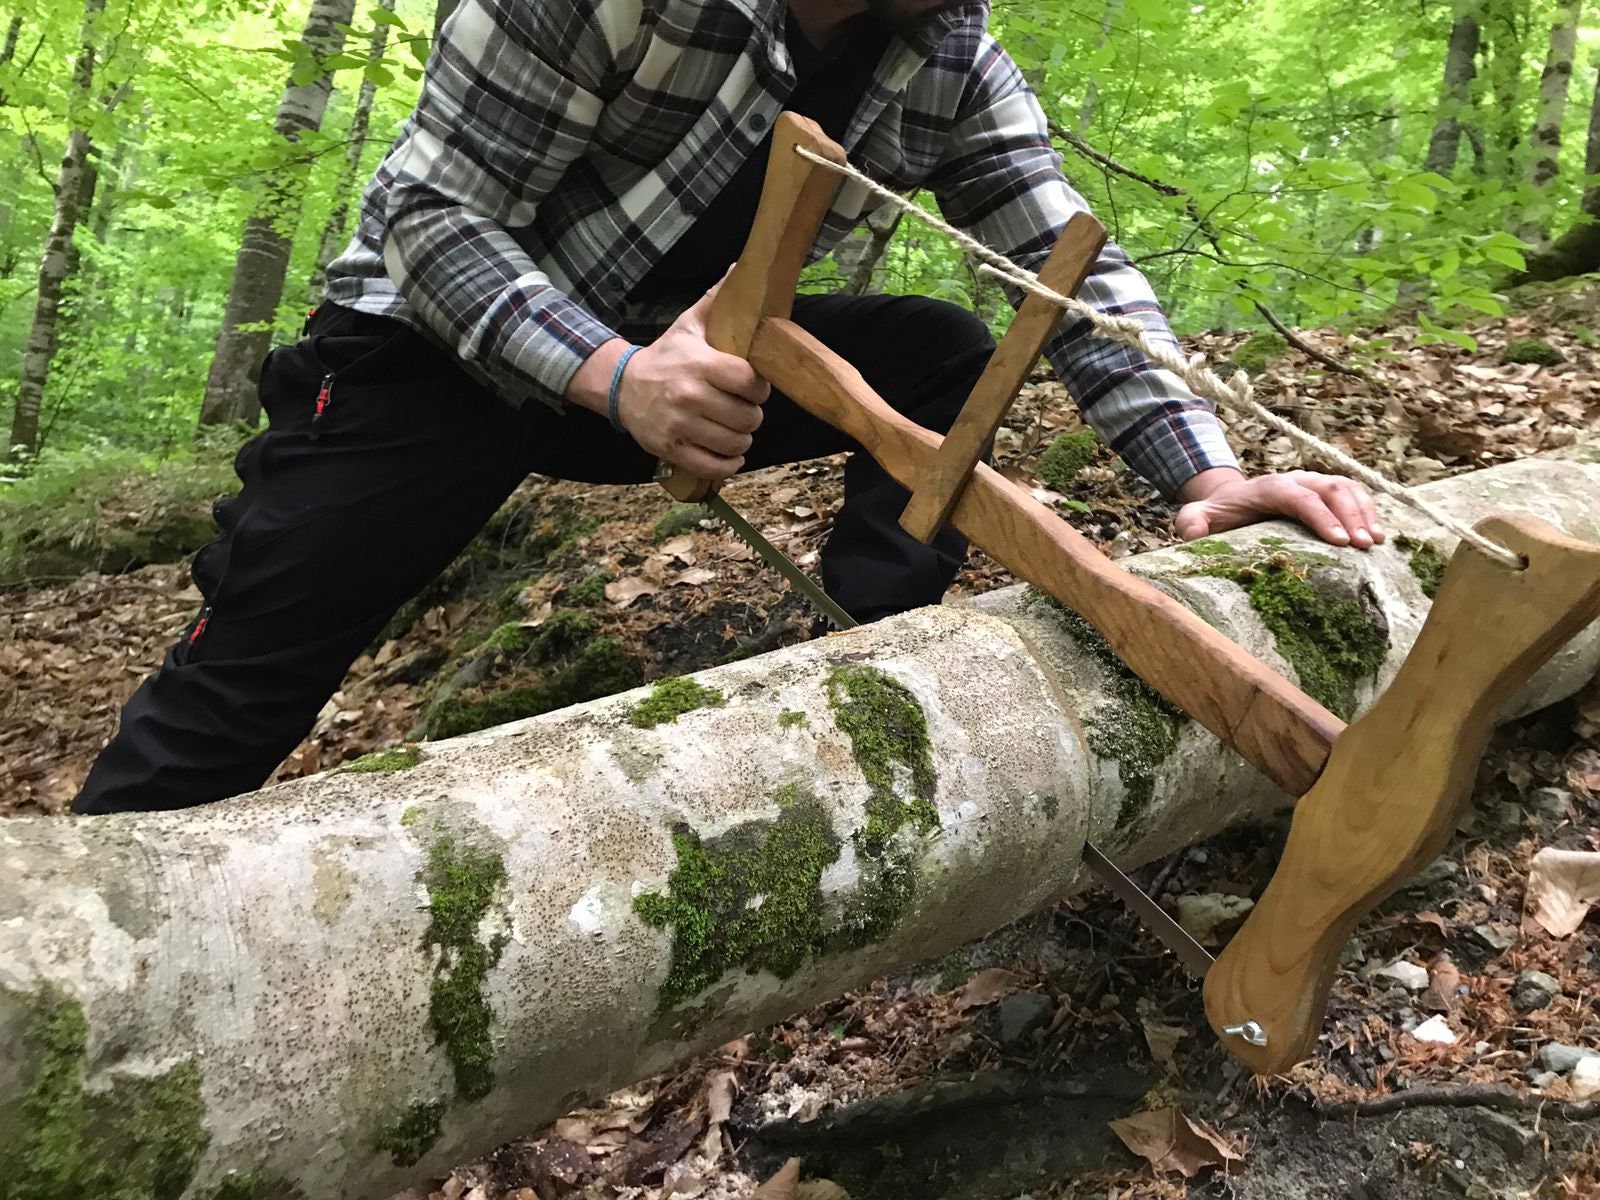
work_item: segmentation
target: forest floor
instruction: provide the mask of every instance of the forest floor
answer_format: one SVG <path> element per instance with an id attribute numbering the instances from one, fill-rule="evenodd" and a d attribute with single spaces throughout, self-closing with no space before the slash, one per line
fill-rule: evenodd
<path id="1" fill-rule="evenodd" d="M 926 963 L 611 1097 L 415 1193 L 440 1200 L 739 1197 L 796 1155 L 809 1182 L 767 1193 L 806 1200 L 1000 1200 L 1011 1197 L 1586 1197 L 1600 1196 L 1600 1106 L 1576 1060 L 1600 1050 L 1600 967 L 1591 928 L 1557 938 L 1523 913 L 1531 857 L 1542 847 L 1600 851 L 1600 687 L 1587 693 L 1500 731 L 1480 771 L 1471 809 L 1450 847 L 1415 884 L 1361 924 L 1346 953 L 1317 1055 L 1286 1078 L 1262 1085 L 1234 1067 L 1207 1030 L 1197 987 L 1113 899 L 1093 891 L 1060 903 L 937 962 Z M 311 774 L 428 729 L 479 719 L 508 695 L 523 704 L 585 698 L 584 647 L 612 638 L 630 678 L 690 672 L 809 637 L 813 618 L 772 572 L 700 510 L 674 509 L 659 491 L 529 481 L 446 575 L 403 612 L 352 673 L 277 777 Z M 1415 329 L 1303 337 L 1366 372 L 1363 379 L 1329 372 L 1292 351 L 1255 374 L 1259 396 L 1273 408 L 1403 482 L 1415 483 L 1600 437 L 1599 308 L 1590 294 L 1558 296 L 1477 330 L 1478 350 L 1419 345 Z M 156 565 L 122 576 L 88 575 L 0 592 L 0 815 L 63 812 L 126 697 L 193 617 L 199 599 L 182 565 Z M 1028 387 L 997 442 L 997 463 L 1115 557 L 1172 543 L 1171 508 L 1100 448 L 1061 495 L 1039 476 L 1040 451 L 1079 422 L 1061 386 L 1040 379 Z M 737 479 L 726 497 L 803 565 L 813 565 L 840 496 L 841 458 Z M 1162 897 L 1250 897 L 1265 883 L 1285 830 L 1272 824 L 1237 830 L 1142 870 L 1139 880 Z M 1306 467 L 1286 440 L 1248 422 L 1231 422 L 1231 437 L 1251 470 Z M 972 593 L 1010 583 L 1006 573 L 975 551 L 957 589 Z M 1555 349 L 1559 363 L 1505 363 L 1507 344 L 1532 337 Z M 1240 353 L 1243 334 L 1193 338 L 1215 361 Z M 1173 1151 L 1135 1155 L 1128 1143 L 1166 1144 L 1177 1127 Z M 1442 1022 L 1453 1043 L 1418 1039 Z"/>

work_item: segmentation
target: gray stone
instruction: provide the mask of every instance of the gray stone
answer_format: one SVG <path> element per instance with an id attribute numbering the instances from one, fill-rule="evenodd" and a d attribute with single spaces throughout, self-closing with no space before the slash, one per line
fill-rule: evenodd
<path id="1" fill-rule="evenodd" d="M 1426 890 L 1455 878 L 1460 872 L 1460 865 L 1451 858 L 1440 856 L 1427 865 L 1407 887 L 1408 891 Z"/>
<path id="2" fill-rule="evenodd" d="M 1559 982 L 1547 973 L 1535 970 L 1523 970 L 1516 978 L 1512 991 L 1512 999 L 1515 1008 L 1520 1011 L 1528 1011 L 1546 1007 L 1562 991 Z"/>
<path id="3" fill-rule="evenodd" d="M 1508 949 L 1516 940 L 1515 928 L 1509 925 L 1498 928 L 1488 924 L 1481 924 L 1472 927 L 1472 931 L 1486 946 L 1498 952 Z"/>
<path id="4" fill-rule="evenodd" d="M 1557 822 L 1567 818 L 1573 799 L 1572 793 L 1563 789 L 1551 787 L 1543 787 L 1534 790 L 1529 797 L 1529 804 L 1540 816 Z"/>
<path id="5" fill-rule="evenodd" d="M 1033 992 L 1022 992 L 1007 997 L 998 1005 L 998 1035 L 1002 1045 L 1013 1046 L 1021 1042 L 1046 1022 L 1054 1012 L 1055 1004 L 1049 996 Z"/>
<path id="6" fill-rule="evenodd" d="M 1347 943 L 1340 955 L 1339 962 L 1340 966 L 1353 969 L 1363 962 L 1366 956 L 1366 949 L 1360 938 L 1352 937 Z"/>
<path id="7" fill-rule="evenodd" d="M 1375 971 L 1374 976 L 1392 979 L 1399 983 L 1409 992 L 1419 992 L 1427 988 L 1429 981 L 1429 974 L 1426 968 L 1401 959 L 1393 962 Z"/>
<path id="8" fill-rule="evenodd" d="M 1559 1080 L 1561 1076 L 1555 1071 L 1545 1071 L 1530 1075 L 1530 1081 L 1533 1086 L 1540 1089 L 1546 1089 Z"/>
<path id="9" fill-rule="evenodd" d="M 1548 1071 L 1564 1075 L 1570 1072 L 1584 1059 L 1593 1057 L 1600 1058 L 1600 1052 L 1590 1048 L 1578 1047 L 1560 1043 L 1549 1043 L 1540 1049 L 1539 1059 L 1542 1066 Z"/>

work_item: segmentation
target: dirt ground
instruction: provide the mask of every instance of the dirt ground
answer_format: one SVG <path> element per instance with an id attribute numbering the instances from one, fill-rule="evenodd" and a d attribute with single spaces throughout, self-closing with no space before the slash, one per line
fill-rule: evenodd
<path id="1" fill-rule="evenodd" d="M 1502 730 L 1484 763 L 1462 831 L 1419 881 L 1362 924 L 1346 953 L 1317 1055 L 1286 1078 L 1262 1084 L 1235 1068 L 1206 1029 L 1197 986 L 1110 896 L 1092 892 L 1061 903 L 942 960 L 921 965 L 600 1102 L 416 1192 L 452 1200 L 738 1197 L 798 1156 L 806 1183 L 767 1194 L 822 1200 L 1185 1197 L 1600 1197 L 1600 1105 L 1547 1063 L 1553 1046 L 1600 1051 L 1595 919 L 1563 938 L 1523 921 L 1530 859 L 1542 847 L 1600 851 L 1600 689 Z M 552 681 L 576 661 L 536 649 L 555 613 L 592 613 L 586 632 L 616 639 L 643 680 L 694 670 L 810 637 L 814 618 L 761 562 L 709 518 L 674 512 L 660 492 L 529 481 L 455 567 L 407 609 L 362 659 L 278 777 L 308 774 L 413 736 L 452 705 Z M 1558 303 L 1479 330 L 1479 350 L 1419 345 L 1414 330 L 1308 338 L 1368 372 L 1361 378 L 1316 371 L 1293 352 L 1257 375 L 1260 396 L 1276 410 L 1405 482 L 1417 482 L 1600 436 L 1594 330 Z M 0 591 L 0 815 L 63 812 L 126 697 L 189 621 L 199 600 L 181 564 Z M 1040 450 L 1079 422 L 1060 385 L 1039 381 L 1028 389 L 998 440 L 998 464 L 1114 556 L 1171 543 L 1171 508 L 1100 449 L 1068 490 L 1055 492 L 1039 477 Z M 812 566 L 840 495 L 840 459 L 741 478 L 726 496 L 800 563 Z M 1241 829 L 1146 868 L 1139 878 L 1158 896 L 1252 897 L 1266 881 L 1285 830 L 1277 825 Z M 1287 440 L 1237 421 L 1231 435 L 1253 470 L 1302 466 Z M 1502 362 L 1508 341 L 1538 336 L 1564 356 L 1556 365 Z M 1011 580 L 975 551 L 958 588 L 978 592 Z M 1130 1117 L 1129 1138 L 1175 1144 L 1171 1154 L 1135 1155 L 1111 1125 Z M 1239 351 L 1237 335 L 1196 342 L 1217 360 Z M 1437 1017 L 1455 1042 L 1420 1041 L 1412 1032 Z"/>

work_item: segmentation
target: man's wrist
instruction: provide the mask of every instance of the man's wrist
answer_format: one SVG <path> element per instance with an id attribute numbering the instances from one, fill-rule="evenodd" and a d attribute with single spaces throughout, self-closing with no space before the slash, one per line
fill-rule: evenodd
<path id="1" fill-rule="evenodd" d="M 1239 469 L 1232 467 L 1215 467 L 1200 472 L 1189 479 L 1178 491 L 1177 498 L 1180 503 L 1189 503 L 1206 499 L 1220 488 L 1244 480 L 1245 476 Z"/>
<path id="2" fill-rule="evenodd" d="M 625 339 L 618 337 L 605 342 L 586 359 L 572 377 L 564 394 L 566 401 L 605 416 L 607 412 L 608 400 L 617 365 L 631 344 Z"/>

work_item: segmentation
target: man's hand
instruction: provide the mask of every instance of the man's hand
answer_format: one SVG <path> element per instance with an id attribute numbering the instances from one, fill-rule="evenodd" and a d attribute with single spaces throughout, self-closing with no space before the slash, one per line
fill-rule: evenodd
<path id="1" fill-rule="evenodd" d="M 660 459 L 704 479 L 722 481 L 740 470 L 763 415 L 761 407 L 770 394 L 770 387 L 744 359 L 713 349 L 706 340 L 706 320 L 720 283 L 683 314 L 657 341 L 635 353 L 625 368 L 619 395 L 619 421 L 640 445 Z"/>
<path id="2" fill-rule="evenodd" d="M 1188 541 L 1253 523 L 1269 517 L 1284 516 L 1300 521 L 1330 544 L 1366 549 L 1385 540 L 1386 533 L 1378 522 L 1371 492 L 1360 482 L 1340 476 L 1300 471 L 1247 478 L 1232 468 L 1217 468 L 1193 477 L 1180 493 L 1181 507 L 1174 522 L 1179 536 Z"/>

